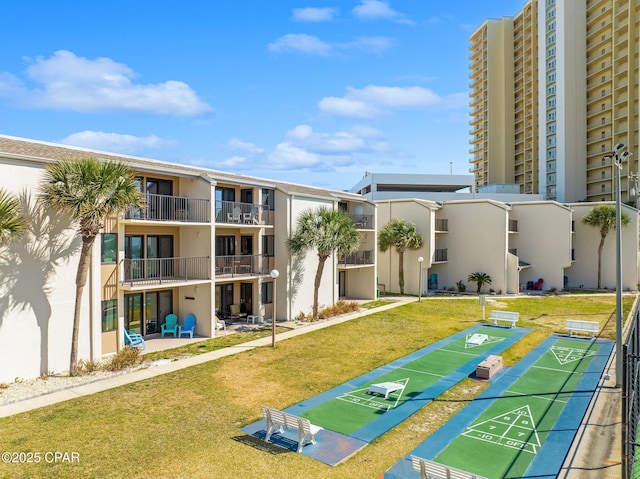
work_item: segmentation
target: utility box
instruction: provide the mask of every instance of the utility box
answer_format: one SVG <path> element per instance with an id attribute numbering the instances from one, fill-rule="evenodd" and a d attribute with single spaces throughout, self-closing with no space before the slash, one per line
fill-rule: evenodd
<path id="1" fill-rule="evenodd" d="M 503 368 L 503 360 L 501 356 L 495 355 L 490 355 L 477 366 L 476 371 L 476 377 L 480 379 L 490 379 L 498 372 Z"/>

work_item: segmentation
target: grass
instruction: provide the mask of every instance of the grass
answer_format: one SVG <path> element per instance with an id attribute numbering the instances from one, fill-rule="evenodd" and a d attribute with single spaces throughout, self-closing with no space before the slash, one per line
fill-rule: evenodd
<path id="1" fill-rule="evenodd" d="M 143 381 L 0 420 L 0 451 L 67 451 L 80 453 L 80 463 L 0 464 L 0 477 L 23 478 L 93 478 L 258 478 L 262 477 L 305 478 L 377 478 L 484 389 L 487 385 L 468 378 L 338 467 L 331 467 L 296 453 L 286 452 L 240 433 L 240 428 L 260 418 L 260 404 L 285 408 L 477 323 L 482 313 L 477 299 L 446 299 L 425 299 L 278 342 L 276 348 L 260 348 Z M 532 332 L 504 353 L 505 364 L 511 365 L 529 352 L 552 332 L 564 332 L 564 321 L 569 318 L 598 321 L 604 329 L 603 337 L 613 338 L 615 298 L 612 294 L 582 296 L 532 297 L 489 302 L 486 309 L 501 309 L 520 312 L 520 326 L 531 328 Z M 625 316 L 631 309 L 633 298 L 624 297 Z M 172 358 L 174 353 L 158 353 Z"/>

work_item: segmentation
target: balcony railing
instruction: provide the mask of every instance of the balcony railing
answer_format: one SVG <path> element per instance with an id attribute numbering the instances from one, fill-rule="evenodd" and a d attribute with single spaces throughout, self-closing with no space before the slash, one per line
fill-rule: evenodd
<path id="1" fill-rule="evenodd" d="M 346 214 L 351 218 L 352 218 L 356 225 L 357 229 L 374 229 L 374 215 L 354 214 Z"/>
<path id="2" fill-rule="evenodd" d="M 433 260 L 434 263 L 439 262 L 447 262 L 448 260 L 448 256 L 447 251 L 449 251 L 445 248 L 446 249 L 437 249 L 434 251 Z"/>
<path id="3" fill-rule="evenodd" d="M 122 284 L 137 285 L 149 285 L 182 282 L 197 280 L 210 280 L 210 257 L 204 257 L 157 258 L 139 259 L 123 259 L 123 277 Z"/>
<path id="4" fill-rule="evenodd" d="M 338 260 L 338 264 L 341 266 L 364 265 L 373 265 L 373 256 L 374 258 L 373 250 L 365 250 L 363 251 L 359 251 L 346 255 L 339 255 Z"/>
<path id="5" fill-rule="evenodd" d="M 251 225 L 255 226 L 262 225 L 273 225 L 273 212 L 263 205 L 226 201 L 216 201 L 216 223 L 234 224 L 241 225 Z"/>
<path id="6" fill-rule="evenodd" d="M 509 219 L 508 224 L 509 232 L 518 232 L 518 220 Z"/>
<path id="7" fill-rule="evenodd" d="M 168 221 L 197 222 L 206 223 L 210 222 L 210 213 L 209 200 L 172 196 L 152 194 L 146 194 L 146 208 L 131 208 L 125 212 L 125 219 L 134 219 L 156 221 Z"/>
<path id="8" fill-rule="evenodd" d="M 435 219 L 435 231 L 440 231 L 444 232 L 445 231 L 449 231 L 448 226 L 448 219 L 437 219 L 439 218 Z"/>
<path id="9" fill-rule="evenodd" d="M 215 270 L 216 278 L 223 277 L 237 277 L 261 275 L 268 275 L 273 268 L 275 259 L 271 256 L 259 255 L 228 255 L 224 256 L 215 256 Z"/>

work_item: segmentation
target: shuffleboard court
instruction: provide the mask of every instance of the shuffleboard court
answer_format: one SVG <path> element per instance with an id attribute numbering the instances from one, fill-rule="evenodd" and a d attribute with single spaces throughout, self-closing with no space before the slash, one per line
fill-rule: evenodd
<path id="1" fill-rule="evenodd" d="M 554 336 L 544 342 L 479 397 L 387 473 L 385 479 L 413 478 L 418 477 L 411 467 L 411 454 L 492 479 L 538 477 L 556 477 L 599 381 L 613 346 L 612 341 L 576 339 Z"/>
<path id="2" fill-rule="evenodd" d="M 409 362 L 387 366 L 388 372 L 380 369 L 378 375 L 360 383 L 356 388 L 346 391 L 323 403 L 300 414 L 313 423 L 343 434 L 352 435 L 371 422 L 380 419 L 393 410 L 402 406 L 409 401 L 421 401 L 423 405 L 434 398 L 422 395 L 429 387 L 444 379 L 467 364 L 474 369 L 483 353 L 498 346 L 514 333 L 511 329 L 484 327 L 483 331 L 487 338 L 482 344 L 471 344 L 467 342 L 468 334 L 463 335 Z M 404 388 L 390 394 L 386 399 L 376 394 L 369 394 L 371 384 L 391 382 L 402 384 Z M 470 373 L 465 371 L 464 377 Z"/>
<path id="3" fill-rule="evenodd" d="M 325 428 L 316 435 L 316 444 L 305 446 L 300 453 L 334 466 L 406 419 L 447 390 L 474 372 L 477 365 L 489 355 L 499 354 L 527 334 L 529 330 L 522 328 L 507 328 L 484 325 L 477 325 L 424 348 L 286 409 L 287 413 L 309 419 L 312 424 Z M 263 420 L 244 427 L 243 431 L 262 438 L 266 435 L 265 424 Z M 271 437 L 272 441 L 290 449 L 293 443 L 286 430 Z M 482 341 L 476 341 L 478 335 L 482 335 Z"/>

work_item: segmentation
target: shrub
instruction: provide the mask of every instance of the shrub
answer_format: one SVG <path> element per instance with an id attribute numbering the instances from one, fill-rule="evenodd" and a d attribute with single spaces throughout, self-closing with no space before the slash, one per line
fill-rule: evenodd
<path id="1" fill-rule="evenodd" d="M 83 375 L 92 373 L 100 369 L 100 364 L 93 360 L 81 360 L 78 365 L 76 372 L 79 375 Z"/>
<path id="2" fill-rule="evenodd" d="M 126 346 L 112 357 L 109 363 L 107 364 L 105 369 L 109 371 L 119 371 L 139 365 L 142 361 L 139 349 L 135 347 L 133 348 Z"/>
<path id="3" fill-rule="evenodd" d="M 466 290 L 466 286 L 462 280 L 459 280 L 456 284 L 458 292 L 465 292 Z"/>
<path id="4" fill-rule="evenodd" d="M 321 309 L 318 313 L 318 319 L 325 319 L 336 316 L 360 310 L 360 305 L 356 302 L 348 302 L 343 300 L 339 300 L 339 301 L 331 306 L 326 307 Z"/>

